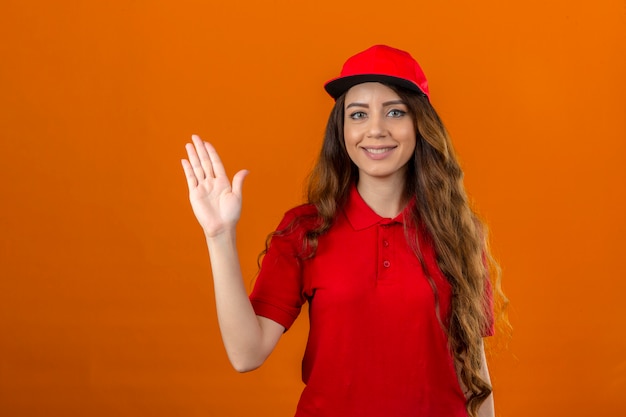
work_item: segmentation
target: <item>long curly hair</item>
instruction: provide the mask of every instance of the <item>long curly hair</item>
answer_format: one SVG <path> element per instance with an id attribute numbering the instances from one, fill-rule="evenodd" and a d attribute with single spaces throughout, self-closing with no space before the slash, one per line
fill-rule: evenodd
<path id="1" fill-rule="evenodd" d="M 491 393 L 493 387 L 480 376 L 482 357 L 482 336 L 489 327 L 493 316 L 492 308 L 485 293 L 487 280 L 491 278 L 494 282 L 495 295 L 506 304 L 506 299 L 500 288 L 500 270 L 489 249 L 486 226 L 470 207 L 463 183 L 463 172 L 458 162 L 446 129 L 427 97 L 399 87 L 389 85 L 406 104 L 414 123 L 417 139 L 413 158 L 409 161 L 404 193 L 407 200 L 415 197 L 416 203 L 411 214 L 413 224 L 422 223 L 433 238 L 438 265 L 452 287 L 450 314 L 444 325 L 439 315 L 439 294 L 424 264 L 416 238 L 407 237 L 421 263 L 433 290 L 440 324 L 448 336 L 449 347 L 456 363 L 458 375 L 466 389 L 466 407 L 470 416 L 475 417 L 480 406 Z M 306 257 L 314 256 L 318 238 L 330 229 L 338 209 L 345 204 L 352 184 L 358 182 L 358 169 L 348 156 L 343 135 L 345 94 L 337 99 L 329 117 L 321 152 L 308 181 L 308 202 L 316 206 L 318 218 L 315 227 L 306 232 Z"/>

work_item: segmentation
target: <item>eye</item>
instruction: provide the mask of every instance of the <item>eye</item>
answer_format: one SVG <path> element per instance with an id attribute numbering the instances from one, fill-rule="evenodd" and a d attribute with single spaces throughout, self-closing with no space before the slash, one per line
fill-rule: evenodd
<path id="1" fill-rule="evenodd" d="M 393 109 L 389 111 L 388 116 L 389 116 L 393 118 L 398 118 L 403 116 L 407 113 L 405 111 L 397 109 Z"/>
<path id="2" fill-rule="evenodd" d="M 352 119 L 356 119 L 355 120 L 364 118 L 367 116 L 365 112 L 360 111 L 356 111 L 352 113 L 348 116 Z"/>

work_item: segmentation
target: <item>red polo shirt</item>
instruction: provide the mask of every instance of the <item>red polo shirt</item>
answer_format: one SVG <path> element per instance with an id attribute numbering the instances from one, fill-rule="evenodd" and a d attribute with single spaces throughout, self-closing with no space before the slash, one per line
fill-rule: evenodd
<path id="1" fill-rule="evenodd" d="M 437 319 L 433 291 L 406 239 L 403 224 L 407 209 L 395 218 L 382 218 L 367 205 L 353 186 L 347 205 L 339 213 L 331 229 L 319 239 L 315 257 L 305 260 L 300 259 L 304 231 L 313 225 L 316 208 L 310 205 L 301 206 L 287 212 L 277 230 L 286 229 L 295 217 L 310 216 L 289 231 L 272 239 L 250 299 L 257 314 L 271 319 L 288 329 L 297 317 L 304 302 L 309 302 L 310 332 L 302 367 L 302 376 L 305 385 L 295 417 L 467 417 L 465 402 L 447 345 L 447 339 Z M 445 322 L 449 312 L 451 287 L 437 266 L 431 241 L 420 229 L 418 237 L 424 260 L 439 293 L 441 316 Z"/>

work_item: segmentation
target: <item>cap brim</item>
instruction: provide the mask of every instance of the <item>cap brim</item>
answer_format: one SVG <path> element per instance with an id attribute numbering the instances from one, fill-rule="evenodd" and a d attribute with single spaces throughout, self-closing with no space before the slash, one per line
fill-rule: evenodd
<path id="1" fill-rule="evenodd" d="M 427 96 L 416 84 L 405 79 L 386 75 L 376 74 L 361 74 L 357 75 L 340 77 L 333 79 L 327 82 L 324 87 L 328 94 L 336 100 L 338 98 L 352 87 L 358 84 L 369 82 L 378 82 L 386 84 L 396 85 L 422 94 Z"/>

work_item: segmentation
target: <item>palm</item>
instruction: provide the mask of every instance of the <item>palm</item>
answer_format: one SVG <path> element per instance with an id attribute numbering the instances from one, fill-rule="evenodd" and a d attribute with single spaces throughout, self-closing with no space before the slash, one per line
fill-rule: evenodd
<path id="1" fill-rule="evenodd" d="M 194 145 L 188 144 L 186 147 L 189 159 L 182 161 L 188 184 L 190 201 L 196 218 L 208 236 L 214 236 L 234 227 L 239 219 L 241 212 L 241 204 L 242 200 L 241 189 L 244 177 L 248 173 L 242 170 L 234 176 L 232 186 L 226 174 L 218 154 L 210 144 L 201 141 L 199 137 L 193 136 Z"/>

